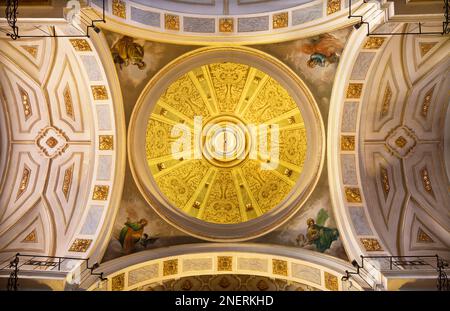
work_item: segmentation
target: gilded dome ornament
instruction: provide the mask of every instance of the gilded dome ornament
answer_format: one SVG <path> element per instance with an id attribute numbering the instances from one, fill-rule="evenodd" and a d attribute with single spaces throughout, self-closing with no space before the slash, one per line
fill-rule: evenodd
<path id="1" fill-rule="evenodd" d="M 249 48 L 213 47 L 196 50 L 182 56 L 166 66 L 151 80 L 139 98 L 130 122 L 129 141 L 130 166 L 137 185 L 151 207 L 161 216 L 176 227 L 194 236 L 209 240 L 220 241 L 247 240 L 271 231 L 291 217 L 307 199 L 318 180 L 323 163 L 324 141 L 323 124 L 316 104 L 310 92 L 299 78 L 287 67 L 267 54 Z"/>

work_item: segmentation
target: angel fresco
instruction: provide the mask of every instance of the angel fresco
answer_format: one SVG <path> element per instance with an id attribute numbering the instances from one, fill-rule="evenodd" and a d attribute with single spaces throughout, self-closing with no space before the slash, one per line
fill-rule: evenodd
<path id="1" fill-rule="evenodd" d="M 119 235 L 119 241 L 125 253 L 128 254 L 132 252 L 135 248 L 136 244 L 139 243 L 145 248 L 147 245 L 156 241 L 156 238 L 150 238 L 147 234 L 143 232 L 145 227 L 148 223 L 146 219 L 141 219 L 138 221 L 132 221 L 128 218 L 123 227 Z"/>
<path id="2" fill-rule="evenodd" d="M 309 39 L 307 43 L 302 44 L 301 48 L 300 48 L 303 53 L 310 55 L 307 65 L 311 68 L 313 68 L 317 66 L 324 67 L 328 66 L 330 64 L 337 63 L 344 46 L 342 42 L 332 35 L 326 33 Z"/>
<path id="3" fill-rule="evenodd" d="M 121 70 L 123 66 L 136 65 L 141 71 L 146 67 L 146 63 L 143 60 L 144 54 L 144 50 L 143 46 L 138 44 L 139 43 L 134 42 L 134 39 L 128 36 L 124 36 L 116 42 L 112 47 L 111 51 L 115 63 L 119 64 Z"/>
<path id="4" fill-rule="evenodd" d="M 324 225 L 326 221 L 329 217 L 327 212 L 323 209 L 321 209 L 318 214 L 315 221 L 314 219 L 310 218 L 307 221 L 308 228 L 307 229 L 306 238 L 303 234 L 299 234 L 297 238 L 297 244 L 302 247 L 309 245 L 314 245 L 319 252 L 323 252 L 330 248 L 333 241 L 337 240 L 339 236 L 339 231 L 335 228 L 329 228 Z"/>

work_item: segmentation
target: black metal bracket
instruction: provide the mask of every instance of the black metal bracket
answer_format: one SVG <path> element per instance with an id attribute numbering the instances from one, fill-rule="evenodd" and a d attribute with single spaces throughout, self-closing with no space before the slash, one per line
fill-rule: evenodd
<path id="1" fill-rule="evenodd" d="M 444 15 L 445 21 L 443 21 L 442 32 L 430 32 L 422 31 L 422 27 L 423 23 L 419 22 L 417 23 L 418 25 L 419 31 L 413 32 L 396 32 L 378 33 L 370 31 L 370 23 L 364 20 L 364 16 L 360 15 L 353 15 L 352 10 L 352 0 L 349 0 L 348 10 L 349 8 L 348 18 L 357 18 L 361 20 L 354 25 L 355 29 L 359 29 L 363 25 L 367 25 L 367 36 L 378 35 L 446 35 L 450 33 L 449 8 L 449 0 L 444 0 Z M 369 0 L 363 0 L 363 3 L 367 3 Z"/>
<path id="2" fill-rule="evenodd" d="M 86 24 L 86 33 L 77 35 L 62 35 L 56 34 L 55 27 L 53 26 L 51 27 L 51 31 L 52 32 L 48 33 L 37 27 L 36 28 L 40 30 L 45 34 L 41 35 L 20 35 L 19 31 L 19 27 L 17 24 L 17 18 L 19 14 L 19 0 L 6 0 L 6 5 L 5 14 L 8 24 L 12 30 L 5 35 L 9 36 L 12 40 L 16 40 L 20 38 L 47 38 L 70 37 L 85 37 L 89 38 L 90 36 L 89 32 L 92 28 L 96 33 L 100 33 L 100 28 L 95 24 L 100 23 L 106 23 L 105 14 L 106 7 L 105 6 L 105 0 L 103 0 L 102 11 L 102 15 L 101 19 L 97 19 L 91 20 L 81 9 L 80 13 L 80 17 Z"/>
<path id="3" fill-rule="evenodd" d="M 97 263 L 96 263 L 89 267 L 89 258 L 85 259 L 81 258 L 52 256 L 34 255 L 23 254 L 17 253 L 4 268 L 0 269 L 1 270 L 11 270 L 9 278 L 7 284 L 7 291 L 17 291 L 19 286 L 18 286 L 20 267 L 24 265 L 40 267 L 54 267 L 57 271 L 61 271 L 61 265 L 64 260 L 73 260 L 82 261 L 86 262 L 86 269 L 90 271 L 90 275 L 98 277 L 102 282 L 108 279 L 104 277 L 104 272 L 93 272 L 101 266 Z M 20 258 L 30 258 L 21 264 L 20 263 Z"/>

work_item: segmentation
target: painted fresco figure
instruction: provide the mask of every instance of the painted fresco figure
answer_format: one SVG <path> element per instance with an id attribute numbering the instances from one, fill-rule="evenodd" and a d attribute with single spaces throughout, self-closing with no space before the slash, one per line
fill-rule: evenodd
<path id="1" fill-rule="evenodd" d="M 135 246 L 141 239 L 143 235 L 143 231 L 148 222 L 145 219 L 141 219 L 137 222 L 131 222 L 129 218 L 128 218 L 124 225 L 126 225 L 122 229 L 119 236 L 119 241 L 125 253 L 129 254 L 133 250 Z"/>
<path id="2" fill-rule="evenodd" d="M 130 65 L 136 65 L 140 70 L 144 69 L 146 65 L 143 60 L 144 54 L 144 50 L 143 46 L 142 46 L 137 43 L 133 42 L 133 38 L 126 36 L 124 36 L 115 43 L 112 48 L 111 52 L 115 63 L 119 64 L 119 65 L 122 70 L 122 65 L 126 66 Z"/>
<path id="3" fill-rule="evenodd" d="M 310 42 L 302 45 L 301 50 L 304 53 L 310 55 L 310 58 L 307 62 L 308 66 L 312 68 L 317 66 L 324 67 L 330 64 L 335 63 L 338 61 L 343 48 L 343 44 L 339 40 L 333 36 L 329 34 L 322 34 L 310 40 Z"/>
<path id="4" fill-rule="evenodd" d="M 306 236 L 309 243 L 315 245 L 318 251 L 323 252 L 329 248 L 330 248 L 332 242 L 338 238 L 339 234 L 338 230 L 330 228 L 316 224 L 314 220 L 310 218 L 307 222 L 308 226 L 307 232 Z"/>
<path id="5" fill-rule="evenodd" d="M 296 240 L 298 245 L 301 247 L 304 247 L 310 245 L 314 245 L 317 251 L 323 252 L 330 248 L 333 241 L 337 240 L 339 236 L 339 231 L 335 228 L 329 228 L 324 225 L 326 221 L 329 217 L 327 212 L 323 208 L 317 213 L 316 221 L 310 217 L 307 221 L 307 229 L 306 238 L 304 234 L 299 234 Z"/>

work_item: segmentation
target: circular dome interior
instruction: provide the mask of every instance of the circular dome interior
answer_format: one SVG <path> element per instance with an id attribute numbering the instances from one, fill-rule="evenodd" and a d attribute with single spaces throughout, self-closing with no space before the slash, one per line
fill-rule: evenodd
<path id="1" fill-rule="evenodd" d="M 314 99 L 302 81 L 286 66 L 267 55 L 249 48 L 216 48 L 199 49 L 175 60 L 160 71 L 149 83 L 141 95 L 131 117 L 128 144 L 132 173 L 141 192 L 152 208 L 162 217 L 178 228 L 197 237 L 218 241 L 245 240 L 267 233 L 282 224 L 299 209 L 311 193 L 319 177 L 323 163 L 324 137 L 323 124 Z"/>
<path id="2" fill-rule="evenodd" d="M 277 206 L 293 188 L 302 171 L 306 155 L 307 141 L 305 126 L 301 112 L 289 93 L 275 80 L 262 71 L 248 65 L 231 62 L 223 62 L 200 66 L 186 73 L 172 83 L 158 100 L 149 119 L 146 134 L 146 146 L 147 164 L 158 187 L 172 205 L 191 216 L 207 222 L 225 224 L 240 223 L 259 217 Z"/>

